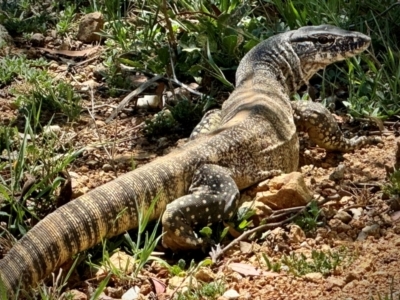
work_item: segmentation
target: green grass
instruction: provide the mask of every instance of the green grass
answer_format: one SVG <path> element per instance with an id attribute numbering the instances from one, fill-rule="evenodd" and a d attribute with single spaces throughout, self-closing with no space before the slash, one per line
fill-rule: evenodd
<path id="1" fill-rule="evenodd" d="M 206 283 L 202 283 L 198 284 L 201 286 L 195 288 L 191 291 L 183 292 L 177 292 L 173 299 L 176 300 L 200 300 L 204 299 L 215 300 L 222 296 L 225 291 L 225 286 L 224 282 L 220 281 L 214 281 L 216 282 Z"/>
<path id="2" fill-rule="evenodd" d="M 284 269 L 288 272 L 296 276 L 301 276 L 315 272 L 320 273 L 324 276 L 328 276 L 334 273 L 335 270 L 340 267 L 343 268 L 349 266 L 353 260 L 353 255 L 345 248 L 343 247 L 339 249 L 326 252 L 316 250 L 312 250 L 310 257 L 303 254 L 293 253 L 289 255 L 283 255 L 280 260 L 271 261 L 263 252 L 263 258 L 268 270 L 275 272 L 279 272 Z"/>
<path id="3" fill-rule="evenodd" d="M 394 196 L 400 196 L 400 170 L 394 170 L 394 172 L 393 173 L 389 175 L 389 182 L 383 187 L 383 191 L 388 194 Z"/>
<path id="4" fill-rule="evenodd" d="M 346 248 L 340 248 L 342 249 L 327 252 L 312 250 L 311 257 L 307 258 L 304 254 L 297 255 L 293 254 L 286 256 L 285 254 L 282 259 L 282 264 L 287 267 L 289 272 L 297 276 L 301 276 L 310 273 L 317 272 L 323 274 L 324 276 L 331 275 L 339 266 L 346 267 L 352 262 L 352 255 L 348 252 Z"/>
<path id="5" fill-rule="evenodd" d="M 298 226 L 306 232 L 310 232 L 315 231 L 318 226 L 322 224 L 319 221 L 320 214 L 320 210 L 318 206 L 316 201 L 313 201 L 309 207 L 300 215 L 294 219 L 294 223 L 298 225 Z"/>

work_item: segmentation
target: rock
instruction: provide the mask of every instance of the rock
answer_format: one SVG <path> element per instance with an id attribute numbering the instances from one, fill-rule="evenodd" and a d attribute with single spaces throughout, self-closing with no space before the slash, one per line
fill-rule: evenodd
<path id="1" fill-rule="evenodd" d="M 123 273 L 128 274 L 132 273 L 135 267 L 134 258 L 131 256 L 122 251 L 119 251 L 115 253 L 109 258 L 109 263 L 112 267 L 117 269 L 121 271 Z M 110 267 L 108 264 L 103 266 L 96 272 L 96 276 L 100 276 L 105 274 Z"/>
<path id="2" fill-rule="evenodd" d="M 369 236 L 379 237 L 380 235 L 380 227 L 378 224 L 374 224 L 365 227 L 362 229 L 357 238 L 357 241 L 362 241 L 366 239 Z"/>
<path id="3" fill-rule="evenodd" d="M 98 41 L 101 39 L 100 35 L 96 34 L 98 32 L 102 30 L 104 25 L 104 16 L 99 12 L 95 12 L 87 14 L 83 17 L 79 25 L 79 29 L 77 35 L 77 39 L 81 41 L 86 43 L 90 43 Z"/>
<path id="4" fill-rule="evenodd" d="M 4 26 L 0 24 L 0 48 L 7 46 L 12 46 L 14 44 L 13 41 L 12 37 L 10 36 L 8 32 Z"/>
<path id="5" fill-rule="evenodd" d="M 240 274 L 236 272 L 233 272 L 228 275 L 229 280 L 231 280 L 233 282 L 239 283 L 243 280 L 243 276 Z"/>
<path id="6" fill-rule="evenodd" d="M 321 188 L 324 189 L 335 189 L 336 185 L 334 181 L 325 179 L 320 183 Z"/>
<path id="7" fill-rule="evenodd" d="M 315 283 L 319 283 L 323 279 L 323 275 L 322 274 L 317 272 L 312 272 L 314 273 L 309 273 L 305 275 L 304 274 L 304 279 L 307 281 Z"/>
<path id="8" fill-rule="evenodd" d="M 160 137 L 157 141 L 157 148 L 166 148 L 170 143 L 170 139 L 166 137 Z"/>
<path id="9" fill-rule="evenodd" d="M 97 168 L 96 167 L 99 163 L 98 161 L 94 160 L 90 160 L 86 162 L 86 165 L 91 169 Z"/>
<path id="10" fill-rule="evenodd" d="M 107 76 L 108 72 L 105 66 L 101 63 L 95 66 L 93 70 L 93 75 L 95 79 L 99 81 L 103 79 L 103 78 Z"/>
<path id="11" fill-rule="evenodd" d="M 327 290 L 329 290 L 333 288 L 333 287 L 337 287 L 341 288 L 345 286 L 346 284 L 344 280 L 340 278 L 333 277 L 329 277 L 327 280 Z"/>
<path id="12" fill-rule="evenodd" d="M 53 42 L 52 41 L 55 39 L 51 36 L 46 36 L 44 40 L 45 45 L 47 43 Z"/>
<path id="13" fill-rule="evenodd" d="M 263 218 L 267 217 L 273 213 L 272 209 L 267 205 L 262 202 L 254 200 L 255 201 L 248 201 L 244 202 L 240 205 L 239 210 L 242 211 L 250 209 L 254 210 L 256 215 L 261 218 Z"/>
<path id="14" fill-rule="evenodd" d="M 256 194 L 256 201 L 259 201 L 267 205 L 273 209 L 280 209 L 298 206 L 303 206 L 307 204 L 312 198 L 312 194 L 310 190 L 306 187 L 302 174 L 298 172 L 291 172 L 293 173 L 281 175 L 269 180 L 267 184 L 269 189 L 268 191 L 260 192 Z"/>
<path id="15" fill-rule="evenodd" d="M 175 276 L 171 278 L 170 277 L 168 284 L 168 288 L 167 292 L 170 296 L 175 290 L 176 292 L 176 289 L 181 292 L 184 293 L 190 290 L 195 289 L 199 287 L 198 281 L 194 277 L 190 276 L 185 277 Z"/>
<path id="16" fill-rule="evenodd" d="M 357 265 L 356 265 L 352 272 L 352 276 L 356 277 L 358 280 L 358 278 L 362 278 L 366 273 L 375 271 L 374 261 L 371 259 L 364 259 Z"/>
<path id="17" fill-rule="evenodd" d="M 160 98 L 156 95 L 146 95 L 143 97 L 138 99 L 137 102 L 137 107 L 140 108 L 158 108 L 160 104 Z"/>
<path id="18" fill-rule="evenodd" d="M 328 222 L 332 229 L 333 229 L 338 233 L 344 232 L 348 232 L 352 227 L 347 224 L 343 223 L 341 220 L 337 219 L 332 219 Z"/>
<path id="19" fill-rule="evenodd" d="M 358 285 L 358 281 L 357 280 L 353 280 L 355 281 L 352 281 L 347 284 L 343 287 L 343 291 L 347 293 L 355 292 L 353 291 L 356 290 Z M 349 298 L 349 299 L 353 300 L 353 298 Z"/>
<path id="20" fill-rule="evenodd" d="M 294 225 L 290 225 L 290 230 L 288 235 L 289 239 L 289 241 L 291 244 L 295 243 L 299 243 L 303 242 L 306 238 L 304 231 L 297 225 L 293 224 Z"/>
<path id="21" fill-rule="evenodd" d="M 351 272 L 347 274 L 345 278 L 345 282 L 348 283 L 355 280 L 359 280 L 359 274 L 358 274 L 355 272 Z"/>
<path id="22" fill-rule="evenodd" d="M 37 46 L 41 47 L 44 46 L 45 42 L 45 38 L 43 34 L 39 33 L 36 33 L 31 36 L 30 41 L 33 46 Z"/>
<path id="23" fill-rule="evenodd" d="M 239 298 L 240 294 L 235 290 L 231 289 L 227 290 L 223 295 L 226 299 L 235 299 Z"/>
<path id="24" fill-rule="evenodd" d="M 339 164 L 335 169 L 329 176 L 329 179 L 333 181 L 339 181 L 343 179 L 344 177 L 345 169 L 345 165 L 343 164 Z"/>
<path id="25" fill-rule="evenodd" d="M 109 297 L 116 298 L 121 298 L 123 294 L 123 290 L 121 286 L 117 288 L 108 286 L 107 288 L 106 286 L 106 293 Z"/>
<path id="26" fill-rule="evenodd" d="M 113 166 L 109 164 L 107 164 L 107 163 L 103 165 L 102 168 L 103 171 L 108 172 L 113 171 Z"/>
<path id="27" fill-rule="evenodd" d="M 341 211 L 338 211 L 334 217 L 334 218 L 339 220 L 346 224 L 348 224 L 352 219 L 351 215 L 349 214 L 345 211 L 343 210 L 339 210 Z"/>
<path id="28" fill-rule="evenodd" d="M 95 123 L 97 127 L 102 127 L 106 125 L 106 123 L 104 121 L 100 120 L 95 120 Z"/>
<path id="29" fill-rule="evenodd" d="M 349 209 L 353 216 L 353 219 L 356 220 L 357 220 L 362 216 L 363 212 L 363 208 L 359 207 L 360 208 L 351 208 Z"/>
<path id="30" fill-rule="evenodd" d="M 197 280 L 204 282 L 211 282 L 215 280 L 216 276 L 212 271 L 212 270 L 208 268 L 202 267 L 194 275 Z"/>
<path id="31" fill-rule="evenodd" d="M 52 135 L 56 135 L 61 132 L 61 130 L 60 126 L 56 125 L 47 125 L 49 126 L 45 126 L 43 130 L 43 135 L 47 136 Z"/>
<path id="32" fill-rule="evenodd" d="M 131 288 L 126 292 L 122 295 L 121 300 L 134 300 L 138 299 L 140 294 L 140 290 L 138 286 L 135 286 Z"/>
<path id="33" fill-rule="evenodd" d="M 348 205 L 351 201 L 352 203 L 353 198 L 352 196 L 343 196 L 340 200 L 339 202 L 341 206 Z"/>

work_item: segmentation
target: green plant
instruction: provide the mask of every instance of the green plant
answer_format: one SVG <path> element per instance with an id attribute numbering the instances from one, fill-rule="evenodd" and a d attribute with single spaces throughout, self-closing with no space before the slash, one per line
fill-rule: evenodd
<path id="1" fill-rule="evenodd" d="M 61 36 L 65 36 L 71 29 L 71 25 L 75 17 L 76 5 L 74 4 L 69 3 L 65 8 L 59 15 L 60 15 L 60 17 L 56 25 L 57 31 Z"/>
<path id="2" fill-rule="evenodd" d="M 70 151 L 57 157 L 55 151 L 59 142 L 57 137 L 48 137 L 43 144 L 39 138 L 36 138 L 31 126 L 32 115 L 28 114 L 26 118 L 23 139 L 15 139 L 13 143 L 6 142 L 4 151 L 10 154 L 17 150 L 17 155 L 9 155 L 9 163 L 0 165 L 0 195 L 4 200 L 0 205 L 2 211 L 2 215 L 8 217 L 7 229 L 16 236 L 25 234 L 30 223 L 56 207 L 55 201 L 57 197 L 56 193 L 66 179 L 59 175 L 80 153 L 80 151 Z M 22 182 L 25 174 L 30 174 L 31 177 L 35 178 L 31 185 L 21 193 L 23 189 Z M 34 206 L 28 204 L 27 199 L 35 199 Z M 28 218 L 31 222 L 25 222 Z"/>
<path id="3" fill-rule="evenodd" d="M 38 286 L 38 294 L 40 295 L 40 299 L 45 300 L 47 300 L 60 299 L 64 289 L 68 281 L 76 267 L 77 264 L 79 260 L 79 254 L 74 260 L 74 261 L 72 265 L 67 274 L 63 277 L 62 272 L 61 268 L 58 275 L 53 277 L 53 283 L 51 287 L 49 287 L 43 284 Z M 67 292 L 64 296 L 67 299 L 73 299 L 73 295 Z"/>
<path id="4" fill-rule="evenodd" d="M 38 113 L 42 111 L 42 107 L 46 107 L 46 113 L 61 113 L 67 117 L 69 121 L 74 121 L 79 117 L 82 109 L 81 106 L 81 96 L 75 92 L 72 86 L 64 82 L 55 83 L 51 81 L 43 81 L 37 78 L 36 77 L 36 82 L 31 94 L 27 96 L 24 95 L 18 96 L 16 103 L 26 115 L 29 112 L 34 112 L 34 129 L 36 130 L 38 125 L 43 123 L 43 114 Z M 47 115 L 51 117 L 53 115 Z"/>
<path id="5" fill-rule="evenodd" d="M 330 251 L 326 253 L 322 251 L 312 250 L 310 258 L 306 257 L 303 253 L 299 254 L 292 253 L 288 256 L 284 255 L 281 259 L 282 265 L 287 267 L 289 272 L 297 276 L 301 276 L 310 273 L 317 272 L 322 274 L 325 276 L 332 274 L 339 266 L 343 265 L 347 266 L 351 263 L 352 259 L 346 248 L 343 247 L 338 250 L 334 251 Z"/>
<path id="6" fill-rule="evenodd" d="M 201 119 L 204 109 L 212 100 L 204 100 L 202 99 L 196 103 L 190 101 L 183 98 L 174 105 L 168 105 L 167 108 L 158 113 L 151 119 L 145 121 L 144 133 L 149 137 L 155 137 L 177 132 L 188 136 Z"/>
<path id="7" fill-rule="evenodd" d="M 16 140 L 17 138 L 18 130 L 16 127 L 12 127 L 0 126 L 0 153 L 2 153 L 4 149 L 5 150 L 11 150 L 11 151 L 15 149 Z"/>
<path id="8" fill-rule="evenodd" d="M 204 283 L 196 281 L 197 283 L 196 285 L 192 285 L 193 274 L 195 274 L 200 268 L 208 266 L 212 264 L 211 259 L 206 259 L 196 264 L 193 259 L 189 266 L 187 271 L 185 271 L 186 262 L 183 260 L 179 260 L 177 265 L 171 266 L 167 266 L 171 274 L 182 277 L 186 277 L 184 281 L 189 283 L 185 285 L 185 290 L 177 289 L 177 293 L 173 295 L 173 299 L 190 299 L 194 300 L 201 299 L 215 299 L 219 296 L 221 296 L 225 289 L 224 282 L 221 280 L 217 280 L 211 283 Z"/>
<path id="9" fill-rule="evenodd" d="M 205 299 L 210 300 L 217 299 L 222 296 L 222 295 L 225 291 L 225 285 L 223 281 L 219 280 L 217 280 L 217 281 L 209 283 L 201 283 L 200 286 L 190 291 L 184 292 L 179 292 L 175 295 L 173 299 L 176 300 L 200 300 Z"/>
<path id="10" fill-rule="evenodd" d="M 162 234 L 157 236 L 157 229 L 161 220 L 157 221 L 150 235 L 147 231 L 145 232 L 145 230 L 149 222 L 150 218 L 161 195 L 159 193 L 152 201 L 148 208 L 142 207 L 136 202 L 136 210 L 138 213 L 138 230 L 136 242 L 135 242 L 130 238 L 129 234 L 125 234 L 124 237 L 128 243 L 130 249 L 133 253 L 133 257 L 136 264 L 136 267 L 134 271 L 134 275 L 137 276 L 140 271 L 146 263 L 150 260 L 155 260 L 163 262 L 161 259 L 151 256 L 151 255 L 161 238 Z M 142 245 L 141 238 L 143 233 L 145 233 L 145 240 Z"/>
<path id="11" fill-rule="evenodd" d="M 263 258 L 266 264 L 269 271 L 276 272 L 280 272 L 281 270 L 281 262 L 277 261 L 275 262 L 271 262 L 269 258 L 267 257 L 265 253 L 262 253 Z"/>
<path id="12" fill-rule="evenodd" d="M 398 168 L 397 170 L 393 170 L 395 171 L 389 175 L 389 179 L 387 184 L 383 186 L 383 191 L 387 194 L 398 197 L 400 196 L 400 171 Z"/>
<path id="13" fill-rule="evenodd" d="M 151 119 L 145 121 L 144 133 L 149 137 L 159 136 L 171 131 L 171 129 L 175 127 L 177 123 L 176 122 L 171 113 L 170 110 L 163 110 L 158 113 Z"/>
<path id="14" fill-rule="evenodd" d="M 47 25 L 51 22 L 51 16 L 46 11 L 46 7 L 44 7 L 46 4 L 40 1 L 28 0 L 16 1 L 18 2 L 10 1 L 2 1 L 1 5 L 0 16 L 0 20 L 10 33 L 15 33 L 20 34 L 28 32 L 38 32 L 45 33 L 46 29 L 48 29 Z"/>
<path id="15" fill-rule="evenodd" d="M 304 212 L 299 216 L 295 218 L 294 223 L 296 224 L 306 232 L 310 232 L 315 230 L 320 224 L 318 221 L 320 214 L 320 210 L 316 201 L 312 201 L 312 202 Z"/>

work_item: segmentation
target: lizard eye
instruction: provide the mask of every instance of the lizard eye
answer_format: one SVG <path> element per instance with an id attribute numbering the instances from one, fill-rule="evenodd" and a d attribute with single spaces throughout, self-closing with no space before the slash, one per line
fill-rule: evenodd
<path id="1" fill-rule="evenodd" d="M 322 37 L 318 37 L 318 42 L 321 44 L 326 44 L 330 42 L 331 41 L 328 37 L 324 36 L 320 36 Z"/>

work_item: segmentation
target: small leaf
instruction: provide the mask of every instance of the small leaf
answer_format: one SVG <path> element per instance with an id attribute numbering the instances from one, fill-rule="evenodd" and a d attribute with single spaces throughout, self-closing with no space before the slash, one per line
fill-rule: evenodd
<path id="1" fill-rule="evenodd" d="M 162 281 L 156 278 L 152 277 L 150 277 L 150 282 L 153 284 L 156 295 L 158 295 L 163 294 L 166 290 L 166 284 Z"/>
<path id="2" fill-rule="evenodd" d="M 392 220 L 395 221 L 399 219 L 400 217 L 400 211 L 397 211 L 391 214 L 391 216 Z"/>
<path id="3" fill-rule="evenodd" d="M 204 227 L 199 231 L 202 235 L 206 237 L 210 237 L 212 234 L 212 230 L 211 228 L 206 226 L 207 227 Z"/>

